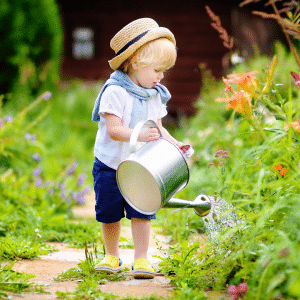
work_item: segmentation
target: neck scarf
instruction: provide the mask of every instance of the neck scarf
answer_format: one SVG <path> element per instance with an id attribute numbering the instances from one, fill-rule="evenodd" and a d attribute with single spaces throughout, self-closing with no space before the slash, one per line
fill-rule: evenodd
<path id="1" fill-rule="evenodd" d="M 113 72 L 102 88 L 95 102 L 95 103 L 92 115 L 92 120 L 96 122 L 100 120 L 99 112 L 101 96 L 106 88 L 111 85 L 117 85 L 122 87 L 126 89 L 134 98 L 131 117 L 130 128 L 132 128 L 140 121 L 147 119 L 148 111 L 148 105 L 147 100 L 150 98 L 160 94 L 161 100 L 164 105 L 171 97 L 171 95 L 166 87 L 158 83 L 157 85 L 152 88 L 148 89 L 139 86 L 132 82 L 128 76 L 124 72 L 118 71 Z"/>

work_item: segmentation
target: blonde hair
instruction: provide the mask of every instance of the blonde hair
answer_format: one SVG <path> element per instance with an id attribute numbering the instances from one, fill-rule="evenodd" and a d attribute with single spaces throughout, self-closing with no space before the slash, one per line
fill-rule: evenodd
<path id="1" fill-rule="evenodd" d="M 132 55 L 121 65 L 119 69 L 125 73 L 128 73 L 131 68 L 133 62 L 137 64 L 141 67 L 147 66 L 155 64 L 161 65 L 163 68 L 168 69 L 174 66 L 177 57 L 177 53 L 176 48 L 173 42 L 166 38 L 161 38 L 154 40 L 147 43 L 140 48 Z"/>

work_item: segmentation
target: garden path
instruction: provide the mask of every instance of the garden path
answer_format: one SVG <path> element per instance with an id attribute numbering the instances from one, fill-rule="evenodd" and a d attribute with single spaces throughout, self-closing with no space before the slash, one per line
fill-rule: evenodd
<path id="1" fill-rule="evenodd" d="M 67 247 L 65 243 L 50 243 L 59 251 L 45 255 L 41 255 L 40 259 L 30 260 L 21 260 L 14 265 L 14 270 L 33 274 L 37 276 L 32 281 L 36 283 L 45 285 L 45 290 L 51 294 L 39 294 L 31 293 L 19 295 L 11 293 L 12 299 L 35 300 L 48 300 L 57 299 L 55 295 L 56 291 L 66 292 L 75 290 L 77 285 L 75 281 L 60 282 L 52 280 L 63 272 L 71 268 L 77 267 L 79 261 L 85 259 L 85 254 L 83 249 L 76 249 Z M 129 296 L 141 297 L 142 296 L 159 295 L 166 298 L 171 294 L 172 287 L 168 285 L 169 280 L 163 276 L 157 276 L 153 279 L 149 280 L 134 280 L 129 271 L 125 281 L 114 281 L 106 283 L 100 287 L 102 292 L 109 293 L 122 297 Z M 152 230 L 149 251 L 149 259 L 154 267 L 158 267 L 159 259 L 152 256 L 161 254 L 157 248 L 157 244 L 161 247 L 166 247 L 166 236 L 158 235 Z M 94 199 L 93 195 L 89 195 L 86 199 L 85 205 L 73 208 L 75 215 L 87 218 L 94 217 Z M 129 269 L 133 261 L 133 249 L 126 249 L 120 248 L 120 256 L 125 266 Z M 131 238 L 130 227 L 122 227 L 121 237 Z"/>
<path id="2" fill-rule="evenodd" d="M 84 249 L 69 248 L 65 243 L 51 243 L 58 251 L 45 255 L 41 255 L 40 259 L 30 260 L 21 260 L 14 265 L 14 270 L 37 275 L 31 280 L 36 283 L 45 285 L 45 289 L 49 294 L 28 293 L 22 294 L 10 294 L 13 300 L 52 300 L 57 299 L 56 295 L 56 291 L 66 292 L 70 292 L 75 290 L 77 286 L 77 281 L 70 281 L 60 282 L 52 279 L 71 268 L 76 268 L 80 260 L 84 260 L 85 256 Z M 100 286 L 101 292 L 110 293 L 121 297 L 131 296 L 140 297 L 154 295 L 160 296 L 166 299 L 170 296 L 173 289 L 169 284 L 170 280 L 159 274 L 153 279 L 147 280 L 134 280 L 130 271 L 126 274 L 126 280 L 120 281 L 114 281 L 108 282 Z M 154 255 L 162 255 L 158 247 L 164 248 L 168 247 L 166 236 L 160 235 L 156 233 L 152 230 L 149 248 L 149 259 L 154 267 L 158 267 L 159 259 Z M 94 217 L 94 195 L 88 195 L 85 205 L 73 208 L 75 215 L 86 218 L 90 218 Z M 126 249 L 120 248 L 120 256 L 125 266 L 130 269 L 133 259 L 133 249 Z M 121 236 L 127 238 L 131 238 L 130 226 L 122 226 Z M 224 299 L 224 294 L 211 292 L 208 298 L 210 300 Z"/>

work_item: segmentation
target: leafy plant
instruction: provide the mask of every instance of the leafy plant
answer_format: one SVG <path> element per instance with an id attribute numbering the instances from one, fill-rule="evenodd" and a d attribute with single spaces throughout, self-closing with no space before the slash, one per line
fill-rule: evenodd
<path id="1" fill-rule="evenodd" d="M 24 273 L 17 272 L 13 270 L 14 262 L 8 264 L 0 263 L 0 299 L 7 299 L 8 295 L 7 292 L 19 293 L 24 292 L 35 291 L 41 293 L 47 293 L 43 290 L 43 286 L 34 284 L 28 280 L 35 277 L 35 275 Z"/>
<path id="2" fill-rule="evenodd" d="M 294 233 L 299 231 L 299 223 L 295 214 L 299 207 L 299 126 L 300 113 L 298 103 L 300 89 L 293 82 L 290 73 L 295 64 L 294 57 L 284 49 L 282 45 L 276 44 L 276 55 L 272 58 L 258 56 L 235 67 L 231 74 L 223 78 L 223 91 L 219 97 L 212 91 L 200 96 L 199 103 L 201 108 L 196 116 L 190 120 L 187 141 L 194 146 L 196 154 L 192 159 L 190 184 L 179 194 L 181 198 L 202 192 L 222 198 L 232 204 L 243 220 L 243 226 L 225 226 L 219 234 L 217 243 L 207 238 L 204 252 L 194 253 L 194 258 L 198 260 L 197 267 L 190 266 L 187 271 L 180 272 L 181 268 L 176 262 L 178 258 L 173 252 L 181 251 L 181 244 L 174 244 L 170 254 L 165 256 L 161 265 L 164 273 L 172 278 L 172 282 L 177 286 L 176 291 L 180 295 L 186 293 L 186 289 L 191 288 L 195 290 L 209 289 L 218 290 L 226 289 L 231 285 L 238 286 L 245 283 L 248 288 L 245 293 L 237 292 L 232 295 L 236 299 L 294 299 L 299 297 L 297 289 L 299 266 L 294 255 L 299 249 L 299 237 Z M 213 118 L 214 122 L 210 123 L 210 108 L 213 113 L 219 112 L 223 119 Z M 215 102 L 217 98 L 222 103 Z M 194 247 L 190 242 L 189 247 Z"/>
<path id="3" fill-rule="evenodd" d="M 0 241 L 0 258 L 6 260 L 16 260 L 21 258 L 25 259 L 29 259 L 38 258 L 38 255 L 47 254 L 52 248 L 46 245 L 47 244 L 42 245 L 38 243 L 33 240 L 27 240 L 23 237 L 19 238 L 14 238 L 12 239 L 9 235 Z"/>
<path id="4" fill-rule="evenodd" d="M 119 297 L 110 294 L 104 293 L 103 294 L 99 288 L 99 284 L 103 284 L 109 280 L 111 281 L 124 280 L 125 273 L 123 271 L 115 274 L 107 275 L 107 274 L 95 271 L 95 264 L 98 258 L 103 258 L 103 254 L 99 253 L 96 245 L 94 243 L 92 251 L 89 251 L 88 247 L 86 242 L 85 247 L 85 253 L 86 259 L 78 264 L 78 268 L 72 268 L 58 276 L 55 280 L 58 281 L 76 280 L 80 282 L 75 292 L 57 292 L 56 294 L 59 299 L 63 299 L 67 296 L 71 299 L 114 299 Z"/>

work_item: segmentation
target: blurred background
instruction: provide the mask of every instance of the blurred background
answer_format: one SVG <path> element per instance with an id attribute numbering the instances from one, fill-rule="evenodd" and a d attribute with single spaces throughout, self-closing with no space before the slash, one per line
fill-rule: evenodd
<path id="1" fill-rule="evenodd" d="M 90 0 L 75 3 L 67 0 L 49 0 L 40 2 L 36 0 L 16 0 L 13 5 L 9 0 L 2 0 L 0 6 L 1 34 L 0 92 L 4 94 L 26 82 L 34 92 L 46 84 L 55 90 L 59 83 L 65 87 L 69 80 L 80 79 L 89 84 L 106 79 L 111 72 L 108 62 L 115 54 L 108 45 L 114 34 L 131 21 L 143 17 L 153 18 L 162 26 L 170 29 L 176 37 L 178 50 L 178 59 L 174 68 L 167 75 L 163 82 L 171 90 L 172 98 L 168 106 L 170 117 L 189 116 L 195 113 L 194 103 L 199 97 L 202 81 L 200 69 L 202 65 L 211 70 L 214 76 L 220 78 L 234 65 L 253 55 L 256 46 L 262 54 L 272 54 L 274 41 L 282 37 L 276 21 L 262 18 L 251 13 L 254 10 L 271 11 L 270 7 L 260 2 L 239 8 L 240 1 L 203 0 L 174 2 L 169 0 L 163 1 L 129 1 L 124 0 L 108 1 Z M 220 18 L 222 25 L 234 39 L 233 49 L 225 48 L 218 33 L 211 25 L 212 21 L 204 7 L 208 6 Z"/>

